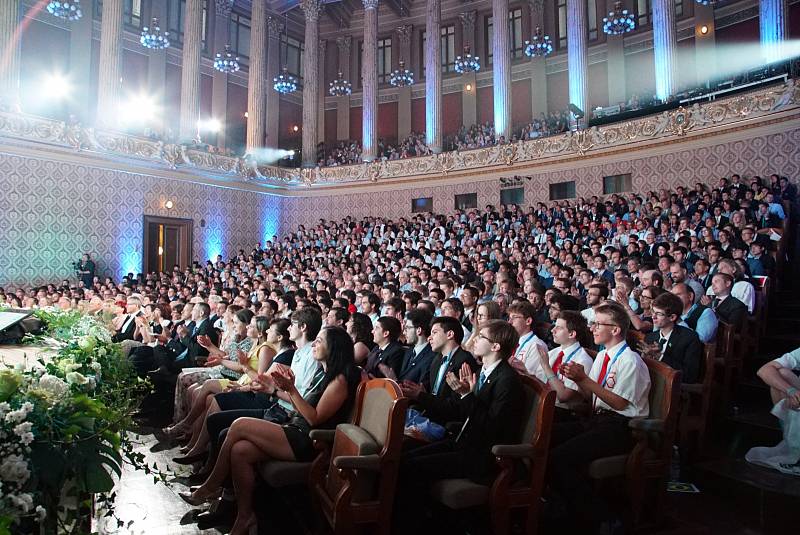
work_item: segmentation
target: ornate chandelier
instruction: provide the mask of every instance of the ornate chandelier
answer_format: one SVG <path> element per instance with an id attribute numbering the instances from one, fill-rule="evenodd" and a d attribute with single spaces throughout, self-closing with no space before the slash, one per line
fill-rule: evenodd
<path id="1" fill-rule="evenodd" d="M 329 94 L 333 96 L 344 96 L 352 94 L 352 84 L 348 80 L 344 79 L 342 73 L 338 72 L 336 79 L 329 83 Z"/>
<path id="2" fill-rule="evenodd" d="M 620 35 L 631 31 L 635 29 L 635 24 L 634 15 L 626 9 L 623 9 L 621 1 L 617 1 L 614 7 L 614 11 L 608 13 L 608 17 L 603 17 L 603 30 L 606 34 L 613 35 Z"/>
<path id="3" fill-rule="evenodd" d="M 461 74 L 480 71 L 480 64 L 479 57 L 471 55 L 469 46 L 464 46 L 464 54 L 456 57 L 455 62 L 455 71 Z"/>
<path id="4" fill-rule="evenodd" d="M 707 5 L 711 5 L 713 6 L 717 4 L 719 0 L 695 0 L 697 4 L 703 5 L 703 6 Z"/>
<path id="5" fill-rule="evenodd" d="M 230 44 L 226 44 L 224 53 L 216 53 L 214 63 L 214 68 L 219 71 L 225 73 L 232 73 L 240 70 L 239 58 L 232 53 Z"/>
<path id="6" fill-rule="evenodd" d="M 405 62 L 401 60 L 399 63 L 398 68 L 391 72 L 390 77 L 390 85 L 397 87 L 402 87 L 412 85 L 414 82 L 414 77 L 413 72 L 405 68 Z"/>
<path id="7" fill-rule="evenodd" d="M 46 9 L 51 14 L 59 18 L 69 21 L 74 21 L 78 20 L 82 17 L 82 13 L 80 4 L 80 0 L 51 0 L 47 5 Z"/>
<path id="8" fill-rule="evenodd" d="M 288 94 L 297 91 L 298 87 L 298 80 L 288 72 L 288 67 L 284 66 L 281 74 L 273 79 L 274 84 L 273 86 L 276 91 L 282 94 Z"/>
<path id="9" fill-rule="evenodd" d="M 526 48 L 525 49 L 525 54 L 529 57 L 544 57 L 553 52 L 553 45 L 549 35 L 544 35 L 540 27 L 537 27 L 530 41 L 525 41 Z"/>
<path id="10" fill-rule="evenodd" d="M 140 37 L 140 43 L 145 47 L 149 49 L 161 50 L 169 47 L 170 43 L 167 32 L 162 33 L 157 18 L 153 17 L 150 27 L 143 27 Z"/>

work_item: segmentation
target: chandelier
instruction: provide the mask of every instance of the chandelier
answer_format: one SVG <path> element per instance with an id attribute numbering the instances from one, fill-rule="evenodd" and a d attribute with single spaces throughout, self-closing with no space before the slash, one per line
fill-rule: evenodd
<path id="1" fill-rule="evenodd" d="M 281 74 L 273 79 L 274 84 L 273 86 L 276 91 L 282 94 L 294 93 L 298 88 L 298 80 L 288 72 L 288 67 L 284 66 Z"/>
<path id="2" fill-rule="evenodd" d="M 344 96 L 352 94 L 352 84 L 348 80 L 344 79 L 342 73 L 338 72 L 337 78 L 329 83 L 329 94 L 333 96 Z"/>
<path id="3" fill-rule="evenodd" d="M 702 6 L 710 5 L 715 6 L 718 2 L 718 0 L 695 0 L 697 4 L 704 5 Z"/>
<path id="4" fill-rule="evenodd" d="M 51 14 L 59 18 L 69 21 L 74 21 L 78 20 L 82 17 L 82 13 L 80 4 L 80 0 L 50 0 L 46 7 L 47 11 Z"/>
<path id="5" fill-rule="evenodd" d="M 150 27 L 143 27 L 140 38 L 140 43 L 145 47 L 149 49 L 161 50 L 169 47 L 170 43 L 167 32 L 162 33 L 158 23 L 158 19 L 154 17 L 152 20 Z"/>
<path id="6" fill-rule="evenodd" d="M 464 46 L 464 54 L 456 57 L 455 62 L 455 71 L 461 74 L 480 71 L 480 64 L 479 57 L 471 55 L 469 46 Z"/>
<path id="7" fill-rule="evenodd" d="M 220 53 L 216 53 L 213 66 L 217 70 L 224 73 L 232 73 L 240 70 L 239 58 L 232 53 L 230 44 L 226 44 L 224 54 Z"/>
<path id="8" fill-rule="evenodd" d="M 544 57 L 553 52 L 553 45 L 549 35 L 544 35 L 540 27 L 537 27 L 530 41 L 525 41 L 526 48 L 525 49 L 525 54 L 529 57 Z"/>
<path id="9" fill-rule="evenodd" d="M 398 68 L 391 72 L 390 77 L 390 85 L 397 87 L 402 87 L 412 85 L 414 82 L 414 77 L 413 72 L 405 68 L 405 62 L 401 60 L 399 63 Z"/>
<path id="10" fill-rule="evenodd" d="M 606 34 L 613 35 L 620 35 L 635 29 L 635 24 L 634 15 L 622 7 L 622 2 L 617 1 L 614 7 L 614 11 L 608 13 L 608 17 L 603 17 L 603 30 Z"/>

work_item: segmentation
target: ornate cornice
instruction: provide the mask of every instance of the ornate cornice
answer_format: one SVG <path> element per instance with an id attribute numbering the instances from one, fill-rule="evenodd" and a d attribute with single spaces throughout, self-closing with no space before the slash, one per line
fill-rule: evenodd
<path id="1" fill-rule="evenodd" d="M 363 5 L 365 10 L 370 9 L 376 9 L 378 8 L 379 0 L 362 0 Z"/>
<path id="2" fill-rule="evenodd" d="M 341 36 L 336 38 L 336 42 L 340 53 L 346 56 L 349 56 L 352 42 L 352 37 L 348 35 L 349 36 Z"/>
<path id="3" fill-rule="evenodd" d="M 234 4 L 234 0 L 214 0 L 216 16 L 229 17 L 232 10 Z M 257 1 L 267 1 L 265 0 L 254 0 Z"/>

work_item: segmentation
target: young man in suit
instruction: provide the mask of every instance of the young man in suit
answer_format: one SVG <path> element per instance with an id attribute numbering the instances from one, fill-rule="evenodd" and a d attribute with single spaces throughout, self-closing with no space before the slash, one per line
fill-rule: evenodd
<path id="1" fill-rule="evenodd" d="M 390 370 L 395 376 L 399 373 L 402 366 L 405 349 L 398 341 L 402 331 L 402 326 L 399 320 L 391 316 L 381 316 L 374 325 L 372 332 L 376 346 L 369 352 L 364 370 L 373 378 L 383 378 L 388 376 L 384 372 Z"/>
<path id="2" fill-rule="evenodd" d="M 731 294 L 734 282 L 733 277 L 726 273 L 717 273 L 713 276 L 711 288 L 714 296 L 709 303 L 719 319 L 738 328 L 745 319 L 747 315 L 747 306 Z"/>
<path id="3" fill-rule="evenodd" d="M 591 403 L 592 415 L 588 420 L 556 423 L 553 427 L 548 465 L 548 480 L 553 491 L 566 503 L 569 516 L 564 522 L 576 522 L 583 533 L 595 533 L 600 523 L 606 519 L 609 511 L 601 496 L 596 495 L 587 474 L 588 465 L 595 459 L 628 453 L 633 445 L 628 424 L 631 418 L 649 416 L 650 378 L 648 368 L 639 355 L 625 343 L 630 320 L 625 310 L 618 303 L 607 302 L 597 308 L 592 330 L 595 344 L 605 346 L 605 351 L 599 352 L 589 372 L 580 363 L 570 362 L 562 367 L 563 376 L 576 383 L 585 399 Z"/>
<path id="4" fill-rule="evenodd" d="M 653 357 L 675 369 L 682 372 L 681 381 L 690 384 L 697 383 L 699 379 L 702 355 L 702 346 L 696 332 L 689 328 L 677 324 L 683 311 L 683 303 L 680 297 L 671 293 L 665 293 L 658 296 L 654 301 L 652 307 L 653 311 L 652 315 L 654 327 L 659 330 L 648 333 L 645 338 L 646 344 L 653 344 Z"/>
<path id="5" fill-rule="evenodd" d="M 465 361 L 456 372 L 448 372 L 445 387 L 455 394 L 446 398 L 423 393 L 418 397 L 419 405 L 443 415 L 447 421 L 463 422 L 460 432 L 454 437 L 415 449 L 404 455 L 400 472 L 399 490 L 398 520 L 403 522 L 405 530 L 424 527 L 420 525 L 412 526 L 414 522 L 420 523 L 424 518 L 418 510 L 433 481 L 451 478 L 468 478 L 485 484 L 491 482 L 495 464 L 490 448 L 497 444 L 516 443 L 519 439 L 519 432 L 527 415 L 523 414 L 523 388 L 518 374 L 507 361 L 519 339 L 515 329 L 502 320 L 491 320 L 482 325 L 474 346 L 475 356 L 480 360 L 481 366 L 478 374 Z"/>
<path id="6" fill-rule="evenodd" d="M 410 346 L 406 351 L 399 374 L 395 376 L 389 367 L 382 364 L 381 368 L 385 376 L 401 382 L 408 381 L 422 384 L 429 383 L 431 365 L 435 355 L 428 340 L 430 333 L 430 323 L 433 317 L 429 312 L 423 309 L 413 309 L 407 313 L 404 321 L 406 342 Z"/>

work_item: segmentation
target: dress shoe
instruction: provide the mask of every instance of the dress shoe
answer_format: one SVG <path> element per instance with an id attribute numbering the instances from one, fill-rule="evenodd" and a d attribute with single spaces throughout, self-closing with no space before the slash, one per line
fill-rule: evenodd
<path id="1" fill-rule="evenodd" d="M 211 510 L 201 513 L 195 517 L 198 529 L 203 530 L 218 527 L 231 527 L 234 521 L 236 509 L 233 501 L 220 499 Z"/>
<path id="2" fill-rule="evenodd" d="M 207 452 L 201 452 L 201 453 L 179 457 L 175 457 L 171 460 L 178 464 L 184 465 L 188 465 L 205 460 L 207 456 Z"/>
<path id="3" fill-rule="evenodd" d="M 199 487 L 194 491 L 192 492 L 179 492 L 178 494 L 180 498 L 190 505 L 195 506 L 199 506 L 220 496 L 223 489 L 218 489 L 206 495 L 198 495 Z"/>

